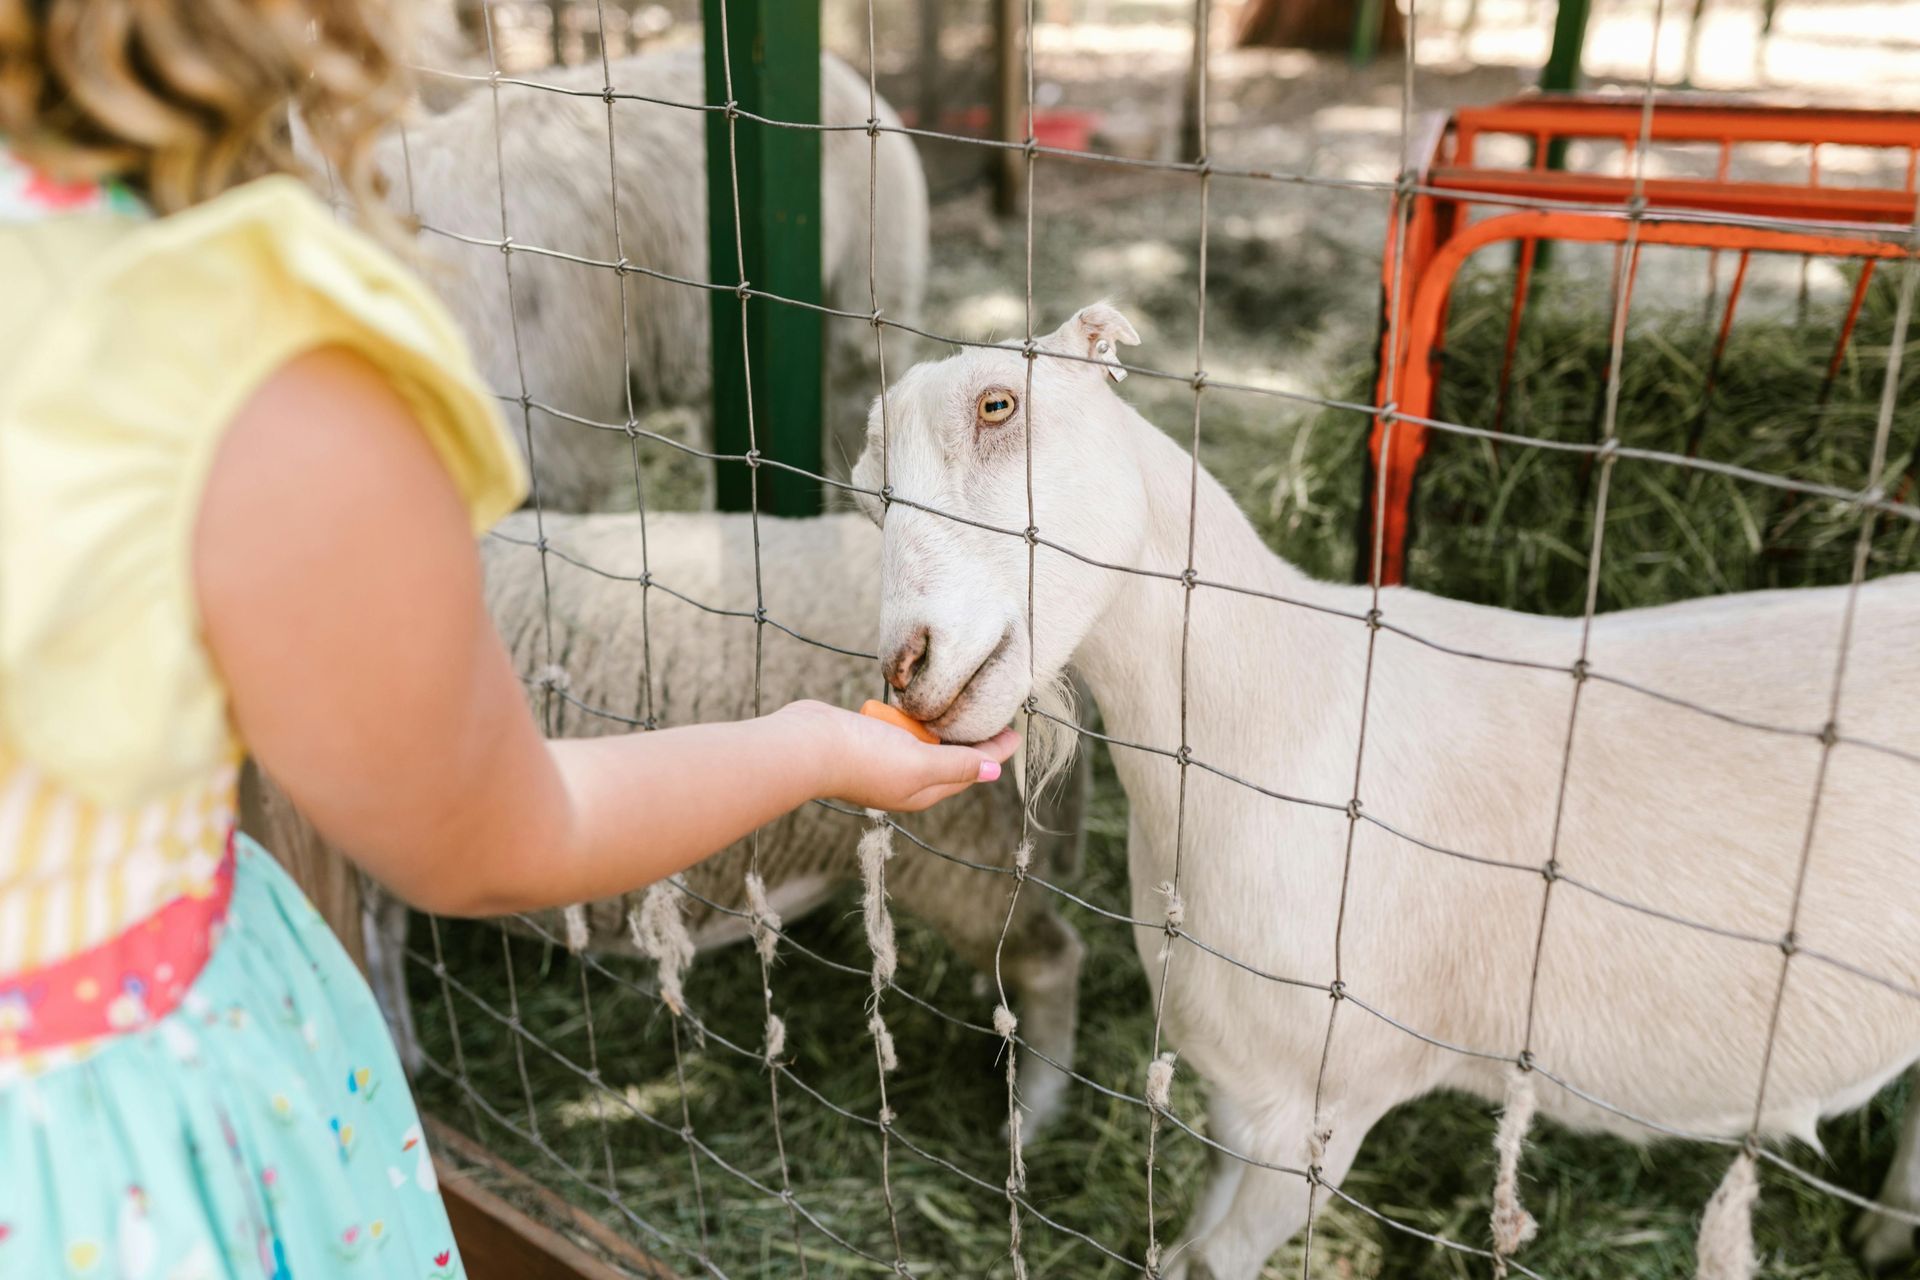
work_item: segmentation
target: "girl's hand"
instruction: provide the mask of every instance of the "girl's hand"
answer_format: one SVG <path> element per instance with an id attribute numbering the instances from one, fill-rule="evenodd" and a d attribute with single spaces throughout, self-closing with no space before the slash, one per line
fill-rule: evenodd
<path id="1" fill-rule="evenodd" d="M 820 702 L 798 701 L 783 707 L 770 718 L 792 727 L 797 749 L 817 759 L 824 772 L 826 794 L 862 807 L 907 813 L 924 809 L 978 782 L 994 781 L 1000 774 L 1000 766 L 1019 746 L 1019 736 L 1009 728 L 974 746 L 925 744 L 904 730 L 878 720 Z"/>

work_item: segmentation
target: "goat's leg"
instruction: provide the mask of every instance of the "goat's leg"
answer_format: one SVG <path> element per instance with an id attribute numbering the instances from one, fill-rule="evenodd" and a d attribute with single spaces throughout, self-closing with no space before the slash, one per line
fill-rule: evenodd
<path id="1" fill-rule="evenodd" d="M 1310 1188 L 1303 1175 L 1232 1161 L 1242 1166 L 1225 1211 L 1209 1226 L 1203 1226 L 1204 1218 L 1215 1209 L 1214 1198 L 1227 1171 L 1217 1167 L 1215 1185 L 1210 1186 L 1190 1229 L 1170 1255 L 1169 1280 L 1255 1280 L 1269 1257 L 1306 1225 L 1310 1191 L 1318 1196 L 1317 1205 L 1323 1207 L 1328 1196 L 1324 1188 Z M 1259 1159 L 1300 1145 L 1310 1122 L 1311 1107 L 1286 1107 L 1243 1125 L 1244 1142 L 1221 1141 Z M 1334 1186 L 1344 1178 L 1370 1125 L 1347 1122 L 1334 1128 L 1321 1161 L 1320 1176 Z M 1272 1163 L 1295 1163 L 1280 1155 Z"/>
<path id="2" fill-rule="evenodd" d="M 1920 1214 L 1920 1065 L 1909 1071 L 1910 1090 L 1902 1119 L 1896 1152 L 1877 1200 L 1884 1205 Z M 1909 1220 L 1874 1211 L 1863 1213 L 1855 1226 L 1854 1237 L 1869 1271 L 1889 1270 L 1916 1256 L 1920 1230 Z"/>
<path id="3" fill-rule="evenodd" d="M 1003 957 L 1002 970 L 1012 988 L 1026 1046 L 1022 1048 L 1019 1075 L 1024 1137 L 1035 1136 L 1055 1118 L 1063 1106 L 1071 1079 L 1062 1068 L 1072 1068 L 1075 1052 L 1079 977 L 1086 946 L 1077 933 L 1049 904 L 1024 923 L 1017 936 L 1009 936 L 1009 952 Z"/>
<path id="4" fill-rule="evenodd" d="M 1249 1166 L 1226 1152 L 1243 1150 L 1245 1127 L 1243 1116 L 1230 1097 L 1216 1090 L 1208 1105 L 1208 1136 L 1221 1146 L 1212 1151 L 1212 1171 L 1207 1187 L 1187 1226 L 1186 1237 L 1203 1238 L 1223 1220 L 1231 1206 L 1242 1176 Z"/>

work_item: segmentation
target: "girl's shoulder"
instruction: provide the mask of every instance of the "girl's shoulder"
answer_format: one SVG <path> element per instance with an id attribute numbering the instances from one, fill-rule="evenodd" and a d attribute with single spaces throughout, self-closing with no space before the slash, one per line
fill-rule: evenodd
<path id="1" fill-rule="evenodd" d="M 344 345 L 373 362 L 403 395 L 465 498 L 477 530 L 519 503 L 525 470 L 455 325 L 423 283 L 398 260 L 341 221 L 300 181 L 276 176 L 247 184 L 181 213 L 158 219 L 129 218 L 106 202 L 71 215 L 0 218 L 0 276 L 19 286 L 0 293 L 0 737 L 43 768 L 103 798 L 127 796 L 192 775 L 233 750 L 223 692 L 200 642 L 190 574 L 191 537 L 203 482 L 223 431 L 246 400 L 275 370 L 307 350 Z"/>

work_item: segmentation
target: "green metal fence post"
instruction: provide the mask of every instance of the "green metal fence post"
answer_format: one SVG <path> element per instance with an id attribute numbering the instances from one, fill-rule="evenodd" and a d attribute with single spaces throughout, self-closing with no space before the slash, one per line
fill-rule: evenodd
<path id="1" fill-rule="evenodd" d="M 1574 92 L 1581 86 L 1581 61 L 1591 5 L 1590 0 L 1559 0 L 1549 58 L 1541 73 L 1540 88 L 1548 92 Z M 1555 139 L 1549 144 L 1547 167 L 1556 170 L 1564 168 L 1566 145 L 1565 140 Z"/>
<path id="2" fill-rule="evenodd" d="M 1384 9 L 1385 0 L 1359 0 L 1355 6 L 1349 55 L 1351 63 L 1356 66 L 1366 66 L 1371 64 L 1376 54 L 1385 18 Z"/>
<path id="3" fill-rule="evenodd" d="M 1592 0 L 1558 0 L 1553 37 L 1548 60 L 1541 72 L 1540 89 L 1551 92 L 1574 92 L 1582 85 L 1581 64 Z M 1536 243 L 1534 266 L 1537 274 L 1529 287 L 1537 287 L 1539 281 L 1554 265 L 1555 241 L 1543 240 Z M 1551 170 L 1564 170 L 1568 145 L 1565 139 L 1555 138 L 1548 143 L 1546 167 Z M 1516 245 L 1516 263 L 1524 249 Z"/>
<path id="4" fill-rule="evenodd" d="M 812 303 L 821 302 L 821 135 L 815 131 L 778 128 L 713 110 L 706 115 L 710 279 L 725 285 L 745 279 L 753 289 Z M 822 470 L 825 334 L 821 313 L 765 298 L 747 298 L 743 336 L 742 301 L 732 290 L 709 292 L 713 373 L 712 409 L 716 452 L 738 455 L 749 452 L 748 397 L 759 454 L 819 474 Z M 721 105 L 729 100 L 721 41 L 723 4 L 732 76 L 732 96 L 741 111 L 775 120 L 818 123 L 820 116 L 819 0 L 704 0 L 707 102 Z M 819 483 L 777 467 L 759 467 L 759 510 L 778 515 L 810 515 L 823 509 Z M 716 501 L 721 510 L 747 510 L 752 502 L 754 469 L 739 462 L 719 462 Z M 736 254 L 736 211 L 733 173 L 738 170 L 738 245 Z"/>

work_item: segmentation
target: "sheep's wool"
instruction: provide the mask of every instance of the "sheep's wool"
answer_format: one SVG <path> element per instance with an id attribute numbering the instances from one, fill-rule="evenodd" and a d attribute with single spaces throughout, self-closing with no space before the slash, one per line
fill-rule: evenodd
<path id="1" fill-rule="evenodd" d="M 898 1067 L 894 1043 L 889 1030 L 882 1016 L 877 1011 L 869 1017 L 868 1028 L 874 1039 L 881 1070 L 890 1073 Z"/>
<path id="2" fill-rule="evenodd" d="M 1146 1097 L 1150 1106 L 1159 1111 L 1169 1110 L 1174 1067 L 1174 1053 L 1163 1052 L 1149 1064 L 1146 1079 Z"/>
<path id="3" fill-rule="evenodd" d="M 778 934 L 782 924 L 781 917 L 770 907 L 764 880 L 757 871 L 750 870 L 744 878 L 751 921 L 750 928 L 755 947 L 764 963 L 772 963 L 778 943 Z"/>
<path id="4" fill-rule="evenodd" d="M 586 908 L 582 903 L 566 906 L 563 912 L 563 920 L 566 946 L 571 953 L 578 954 L 584 951 L 589 943 L 589 925 Z"/>
<path id="5" fill-rule="evenodd" d="M 1697 1280 L 1753 1280 L 1755 1263 L 1751 1226 L 1751 1213 L 1758 1194 L 1755 1161 L 1750 1153 L 1743 1151 L 1734 1161 L 1706 1206 L 1697 1240 Z"/>
<path id="6" fill-rule="evenodd" d="M 1520 1202 L 1517 1180 L 1517 1167 L 1522 1148 L 1537 1107 L 1537 1098 L 1531 1074 L 1516 1069 L 1509 1074 L 1505 1100 L 1494 1142 L 1498 1163 L 1491 1218 L 1495 1253 L 1503 1257 L 1512 1254 L 1533 1239 L 1537 1232 L 1537 1222 Z"/>
<path id="7" fill-rule="evenodd" d="M 629 928 L 636 948 L 656 962 L 662 1000 L 677 1017 L 684 1012 L 683 981 L 685 971 L 694 955 L 694 945 L 682 914 L 681 891 L 671 880 L 652 885 L 643 897 L 640 907 L 629 915 Z"/>
<path id="8" fill-rule="evenodd" d="M 884 881 L 884 864 L 892 856 L 891 831 L 883 816 L 861 836 L 858 853 L 863 883 L 863 908 L 867 938 L 873 956 L 872 983 L 876 995 L 887 986 L 896 971 L 897 961 L 894 926 L 887 908 Z"/>

